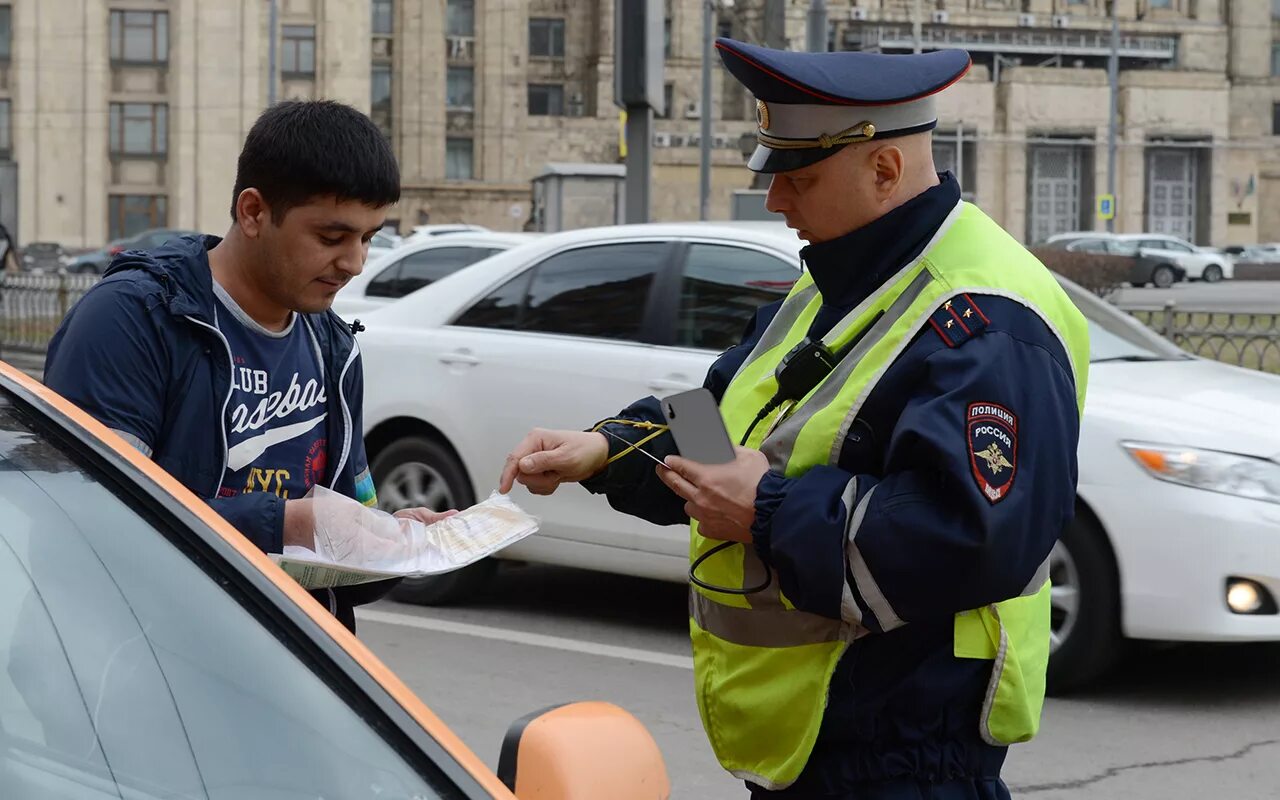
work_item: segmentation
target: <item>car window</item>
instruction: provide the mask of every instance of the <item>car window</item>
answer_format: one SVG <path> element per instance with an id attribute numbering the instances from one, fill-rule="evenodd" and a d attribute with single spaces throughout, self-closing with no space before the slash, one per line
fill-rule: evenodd
<path id="1" fill-rule="evenodd" d="M 684 265 L 676 340 L 676 345 L 720 352 L 738 343 L 746 326 L 759 307 L 783 299 L 800 274 L 797 267 L 775 256 L 744 247 L 695 243 L 689 247 Z"/>
<path id="2" fill-rule="evenodd" d="M 530 269 L 507 281 L 475 304 L 461 315 L 453 324 L 461 326 L 481 328 L 514 330 L 519 327 L 520 314 L 533 273 Z"/>
<path id="3" fill-rule="evenodd" d="M 520 322 L 521 330 L 610 339 L 635 340 L 640 338 L 650 289 L 667 256 L 669 245 L 664 242 L 639 242 L 584 247 L 550 256 L 535 268 Z"/>
<path id="4" fill-rule="evenodd" d="M 1103 241 L 1095 239 L 1087 239 L 1085 240 L 1079 240 L 1071 245 L 1068 249 L 1074 251 L 1096 253 L 1103 253 L 1107 251 L 1106 245 Z"/>
<path id="5" fill-rule="evenodd" d="M 394 298 L 398 297 L 397 290 L 397 285 L 403 263 L 403 259 L 387 266 L 374 276 L 366 286 L 365 293 L 366 297 L 379 297 Z"/>
<path id="6" fill-rule="evenodd" d="M 424 250 L 408 255 L 403 259 L 398 283 L 396 288 L 397 296 L 402 297 L 489 256 L 494 251 L 490 248 L 476 247 L 449 247 Z"/>
<path id="7" fill-rule="evenodd" d="M 1131 316 L 1074 283 L 1058 276 L 1058 280 L 1072 301 L 1085 317 L 1088 329 L 1091 361 L 1111 360 L 1129 358 L 1159 360 L 1176 360 L 1188 358 L 1186 353 L 1136 320 Z"/>
<path id="8" fill-rule="evenodd" d="M 1167 250 L 1174 250 L 1170 242 L 1164 240 L 1148 239 L 1141 242 L 1141 247 L 1152 249 Z"/>
<path id="9" fill-rule="evenodd" d="M 309 651 L 255 610 L 261 602 L 181 535 L 166 527 L 159 516 L 134 509 L 137 502 L 64 446 L 35 417 L 0 393 L 0 732 L 0 796 L 38 800 L 71 797 L 185 798 L 346 797 L 418 798 L 459 797 L 462 793 L 420 752 L 401 740 L 372 704 Z"/>

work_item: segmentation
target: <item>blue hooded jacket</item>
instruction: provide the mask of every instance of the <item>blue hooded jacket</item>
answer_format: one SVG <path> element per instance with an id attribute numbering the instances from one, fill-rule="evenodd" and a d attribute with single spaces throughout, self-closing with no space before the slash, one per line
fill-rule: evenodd
<path id="1" fill-rule="evenodd" d="M 226 468 L 226 410 L 233 384 L 230 348 L 214 323 L 215 297 L 207 252 L 221 240 L 214 236 L 175 238 L 151 253 L 128 251 L 117 256 L 99 282 L 74 306 L 50 342 L 44 377 L 47 385 L 140 448 L 265 552 L 282 552 L 285 500 L 269 492 L 247 493 L 228 498 L 217 497 Z M 317 339 L 323 356 L 328 404 L 325 486 L 369 505 L 376 500 L 362 435 L 363 372 L 352 327 L 331 312 L 301 315 Z M 312 593 L 349 627 L 354 627 L 351 607 L 377 599 L 395 584 L 391 581 Z"/>

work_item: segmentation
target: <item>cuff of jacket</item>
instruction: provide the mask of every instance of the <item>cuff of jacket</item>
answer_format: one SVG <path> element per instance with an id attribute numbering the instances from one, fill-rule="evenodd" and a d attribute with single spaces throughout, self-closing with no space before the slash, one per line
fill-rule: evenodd
<path id="1" fill-rule="evenodd" d="M 755 504 L 755 517 L 751 530 L 752 538 L 757 554 L 766 564 L 770 564 L 772 523 L 773 516 L 784 500 L 793 482 L 789 479 L 772 471 L 768 471 L 762 477 L 757 486 Z"/>

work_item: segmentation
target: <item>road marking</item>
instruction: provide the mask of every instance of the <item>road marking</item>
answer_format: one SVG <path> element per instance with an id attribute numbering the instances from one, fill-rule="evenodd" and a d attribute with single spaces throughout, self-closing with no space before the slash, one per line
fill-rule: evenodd
<path id="1" fill-rule="evenodd" d="M 693 661 L 691 657 L 656 652 L 502 628 L 449 621 L 435 618 L 376 610 L 357 609 L 355 615 L 358 620 L 492 640 L 644 663 L 693 670 Z"/>

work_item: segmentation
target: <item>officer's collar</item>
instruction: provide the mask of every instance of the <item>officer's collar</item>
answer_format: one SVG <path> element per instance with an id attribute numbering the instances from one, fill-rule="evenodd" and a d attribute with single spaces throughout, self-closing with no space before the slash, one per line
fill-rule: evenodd
<path id="1" fill-rule="evenodd" d="M 804 247 L 801 254 L 826 304 L 841 307 L 856 305 L 919 253 L 961 198 L 960 187 L 951 172 L 939 174 L 940 183 L 865 226 L 836 239 Z"/>

